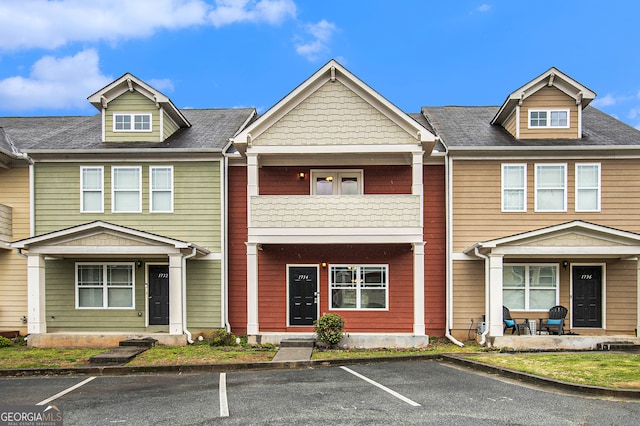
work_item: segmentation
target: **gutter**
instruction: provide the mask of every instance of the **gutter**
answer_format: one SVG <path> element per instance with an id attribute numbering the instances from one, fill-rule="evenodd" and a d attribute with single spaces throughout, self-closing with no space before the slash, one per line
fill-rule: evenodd
<path id="1" fill-rule="evenodd" d="M 484 281 L 485 287 L 485 329 L 481 335 L 481 339 L 479 343 L 482 346 L 484 346 L 486 342 L 486 337 L 489 332 L 488 320 L 490 319 L 489 312 L 489 267 L 488 256 L 484 255 L 479 252 L 479 247 L 477 244 L 474 248 L 474 252 L 477 257 L 484 259 L 485 271 L 485 277 Z"/>
<path id="2" fill-rule="evenodd" d="M 447 246 L 446 255 L 446 302 L 446 316 L 445 337 L 458 346 L 462 347 L 465 345 L 456 339 L 450 334 L 452 313 L 453 309 L 452 302 L 453 298 L 452 275 L 452 269 L 453 265 L 452 256 L 452 218 L 453 214 L 451 204 L 453 180 L 452 177 L 452 159 L 448 154 L 445 159 L 446 195 L 446 199 L 445 203 L 446 207 L 446 242 Z"/>
<path id="3" fill-rule="evenodd" d="M 183 331 L 187 336 L 187 340 L 189 344 L 193 344 L 192 334 L 190 332 L 187 328 L 187 309 L 186 292 L 186 260 L 195 256 L 197 252 L 197 248 L 192 246 L 192 252 L 188 255 L 182 257 L 182 317 Z"/>

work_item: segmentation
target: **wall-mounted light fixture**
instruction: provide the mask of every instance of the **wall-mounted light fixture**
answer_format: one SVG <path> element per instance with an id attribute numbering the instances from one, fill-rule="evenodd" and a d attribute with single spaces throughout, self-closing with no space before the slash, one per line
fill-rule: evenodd
<path id="1" fill-rule="evenodd" d="M 326 268 L 327 267 L 327 263 L 326 262 L 322 262 L 321 265 L 322 268 Z"/>
<path id="2" fill-rule="evenodd" d="M 141 259 L 140 261 L 139 259 L 136 263 L 137 268 L 140 268 L 142 265 Z"/>
<path id="3" fill-rule="evenodd" d="M 306 175 L 305 172 L 300 172 L 298 175 L 298 176 L 300 180 L 304 180 Z"/>
<path id="4" fill-rule="evenodd" d="M 568 266 L 568 262 L 569 261 L 565 260 L 562 263 L 563 270 L 564 269 L 566 270 Z"/>

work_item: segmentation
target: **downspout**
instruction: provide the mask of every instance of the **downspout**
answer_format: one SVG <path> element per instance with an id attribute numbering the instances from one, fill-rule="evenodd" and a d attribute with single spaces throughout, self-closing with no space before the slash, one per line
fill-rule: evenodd
<path id="1" fill-rule="evenodd" d="M 477 246 L 474 248 L 474 252 L 477 257 L 484 259 L 485 267 L 485 278 L 484 282 L 485 286 L 485 329 L 481 335 L 480 345 L 484 346 L 486 342 L 486 337 L 489 332 L 489 328 L 488 324 L 489 320 L 489 273 L 489 257 L 479 252 L 479 248 Z"/>
<path id="2" fill-rule="evenodd" d="M 230 333 L 231 329 L 228 317 L 228 244 L 228 208 L 229 186 L 229 162 L 226 151 L 223 155 L 223 175 L 222 196 L 222 240 L 221 244 L 222 250 L 222 284 L 221 289 L 222 293 L 221 298 L 222 319 L 226 331 Z"/>
<path id="3" fill-rule="evenodd" d="M 183 331 L 187 336 L 187 340 L 189 344 L 193 344 L 192 334 L 190 332 L 187 328 L 187 316 L 186 285 L 186 263 L 187 259 L 191 258 L 196 255 L 196 247 L 192 247 L 192 251 L 191 254 L 182 257 L 182 314 L 183 316 L 182 321 L 183 327 Z"/>
<path id="4" fill-rule="evenodd" d="M 445 337 L 458 346 L 463 347 L 463 343 L 453 337 L 450 332 L 452 313 L 452 269 L 453 265 L 452 256 L 452 185 L 452 160 L 447 152 L 445 159 L 446 195 L 445 193 L 446 219 L 446 238 L 447 242 L 446 259 L 446 299 L 445 297 L 446 312 Z"/>

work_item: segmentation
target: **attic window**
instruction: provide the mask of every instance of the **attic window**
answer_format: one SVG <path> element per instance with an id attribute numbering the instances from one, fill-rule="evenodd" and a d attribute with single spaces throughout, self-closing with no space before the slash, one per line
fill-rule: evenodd
<path id="1" fill-rule="evenodd" d="M 561 110 L 529 110 L 529 128 L 569 128 L 569 109 L 563 109 Z"/>
<path id="2" fill-rule="evenodd" d="M 151 114 L 114 114 L 113 121 L 113 130 L 116 132 L 121 131 L 144 132 L 151 132 Z"/>

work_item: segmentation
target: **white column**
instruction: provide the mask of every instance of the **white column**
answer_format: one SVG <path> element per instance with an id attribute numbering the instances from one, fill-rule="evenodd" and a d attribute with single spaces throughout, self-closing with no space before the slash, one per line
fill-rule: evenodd
<path id="1" fill-rule="evenodd" d="M 490 329 L 489 335 L 494 337 L 503 336 L 503 308 L 503 299 L 502 295 L 503 287 L 503 255 L 495 255 L 489 254 L 489 316 L 488 320 Z"/>
<path id="2" fill-rule="evenodd" d="M 425 323 L 424 275 L 425 271 L 424 264 L 424 249 L 425 243 L 423 242 L 413 243 L 413 257 L 414 265 L 413 269 L 414 277 L 413 290 L 414 312 L 413 334 L 417 336 L 426 336 Z"/>
<path id="3" fill-rule="evenodd" d="M 169 309 L 169 335 L 179 335 L 183 334 L 183 319 L 182 310 L 183 306 L 182 299 L 182 255 L 173 255 L 169 255 L 169 298 L 170 302 Z"/>
<path id="4" fill-rule="evenodd" d="M 47 327 L 45 315 L 45 262 L 42 255 L 28 255 L 27 263 L 28 311 L 28 334 L 43 334 L 47 332 Z"/>
<path id="5" fill-rule="evenodd" d="M 259 333 L 258 314 L 258 243 L 246 243 L 247 247 L 247 336 L 256 335 Z"/>

